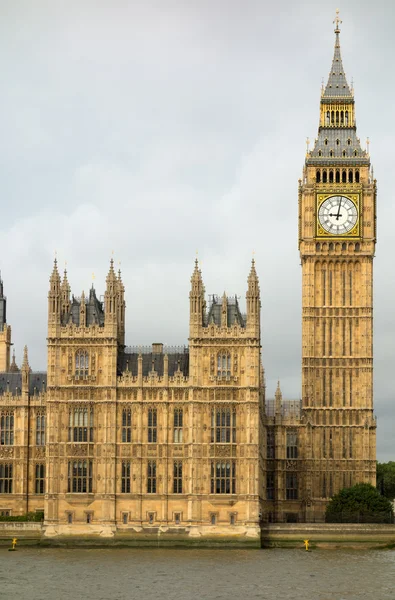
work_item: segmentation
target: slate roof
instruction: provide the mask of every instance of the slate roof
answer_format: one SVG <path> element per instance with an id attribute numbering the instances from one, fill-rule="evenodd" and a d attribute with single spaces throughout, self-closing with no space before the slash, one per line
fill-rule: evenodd
<path id="1" fill-rule="evenodd" d="M 159 376 L 163 376 L 164 368 L 164 357 L 167 353 L 168 361 L 168 372 L 169 376 L 173 376 L 179 369 L 186 378 L 189 374 L 189 351 L 187 347 L 169 348 L 164 347 L 163 352 L 155 352 L 144 350 L 140 350 L 136 348 L 126 348 L 124 352 L 119 356 L 118 363 L 118 375 L 121 375 L 124 371 L 129 370 L 133 376 L 137 376 L 138 372 L 138 358 L 140 351 L 143 361 L 143 376 L 146 377 L 152 370 L 156 371 Z"/>
<path id="2" fill-rule="evenodd" d="M 89 298 L 77 298 L 73 295 L 69 313 L 64 315 L 62 323 L 65 327 L 70 321 L 70 317 L 73 324 L 80 327 L 80 312 L 81 302 L 84 301 L 86 308 L 86 326 L 89 326 L 93 324 L 97 324 L 100 326 L 104 326 L 104 314 L 103 303 L 97 299 L 96 292 L 92 285 L 89 295 Z"/>
<path id="3" fill-rule="evenodd" d="M 366 151 L 362 149 L 354 128 L 348 128 L 340 127 L 336 128 L 328 127 L 321 127 L 313 149 L 306 160 L 306 164 L 327 164 L 336 163 L 337 166 L 343 159 L 347 165 L 352 165 L 369 164 L 369 157 Z"/>
<path id="4" fill-rule="evenodd" d="M 9 390 L 14 396 L 20 396 L 22 384 L 22 374 L 20 373 L 0 372 L 0 395 Z M 34 395 L 46 390 L 47 384 L 47 372 L 32 372 L 29 376 L 29 394 Z"/>
<path id="5" fill-rule="evenodd" d="M 335 31 L 336 34 L 334 54 L 331 71 L 328 80 L 322 99 L 324 100 L 332 101 L 337 98 L 344 99 L 349 98 L 351 101 L 353 95 L 347 81 L 342 62 L 340 47 L 340 41 L 339 36 L 340 32 L 337 28 Z"/>
<path id="6" fill-rule="evenodd" d="M 230 327 L 236 323 L 244 328 L 246 320 L 245 315 L 242 314 L 239 308 L 237 296 L 233 297 L 229 297 L 226 299 L 227 303 L 227 327 Z M 204 325 L 206 326 L 213 323 L 219 327 L 221 324 L 222 306 L 223 298 L 213 295 L 211 303 Z"/>

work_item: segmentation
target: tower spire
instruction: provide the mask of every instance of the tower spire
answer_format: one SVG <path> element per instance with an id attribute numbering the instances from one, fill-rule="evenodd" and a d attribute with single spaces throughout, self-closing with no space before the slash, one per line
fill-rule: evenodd
<path id="1" fill-rule="evenodd" d="M 347 98 L 352 99 L 353 95 L 346 78 L 342 62 L 340 46 L 340 25 L 342 22 L 339 16 L 339 8 L 336 11 L 336 17 L 333 22 L 335 25 L 335 42 L 334 53 L 331 70 L 329 74 L 328 81 L 323 94 L 322 98 L 332 99 L 336 98 L 343 99 Z"/>

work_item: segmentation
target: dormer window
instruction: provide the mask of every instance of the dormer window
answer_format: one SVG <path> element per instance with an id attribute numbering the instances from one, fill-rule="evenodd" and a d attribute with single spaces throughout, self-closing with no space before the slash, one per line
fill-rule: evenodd
<path id="1" fill-rule="evenodd" d="M 350 145 L 351 145 L 351 141 L 350 137 L 347 141 L 347 144 Z"/>
<path id="2" fill-rule="evenodd" d="M 330 154 L 329 152 L 331 158 L 332 156 L 333 158 L 333 150 L 330 150 Z"/>
<path id="3" fill-rule="evenodd" d="M 328 139 L 325 139 L 324 142 L 324 143 L 327 147 L 328 143 Z"/>
<path id="4" fill-rule="evenodd" d="M 336 145 L 339 145 L 340 144 L 340 140 L 338 138 L 336 141 Z"/>

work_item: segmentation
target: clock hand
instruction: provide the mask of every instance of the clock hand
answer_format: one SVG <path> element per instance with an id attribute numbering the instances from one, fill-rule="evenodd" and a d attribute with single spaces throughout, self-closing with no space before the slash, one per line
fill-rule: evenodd
<path id="1" fill-rule="evenodd" d="M 332 217 L 336 217 L 338 219 L 340 217 L 342 217 L 342 214 L 338 212 L 339 213 L 335 214 L 330 213 L 329 216 Z"/>
<path id="2" fill-rule="evenodd" d="M 341 200 L 339 200 L 338 211 L 336 217 L 337 221 L 341 215 L 340 216 Z"/>

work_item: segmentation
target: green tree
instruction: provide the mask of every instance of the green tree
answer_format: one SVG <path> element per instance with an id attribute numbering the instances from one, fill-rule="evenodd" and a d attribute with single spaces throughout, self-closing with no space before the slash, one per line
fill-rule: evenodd
<path id="1" fill-rule="evenodd" d="M 384 522 L 393 522 L 392 504 L 388 499 L 381 495 L 375 487 L 370 484 L 365 483 L 361 483 L 349 488 L 344 488 L 330 500 L 327 506 L 326 513 L 326 522 Z"/>
<path id="2" fill-rule="evenodd" d="M 377 463 L 377 473 L 376 486 L 380 493 L 387 498 L 394 500 L 395 498 L 395 461 L 391 461 L 386 463 Z"/>

